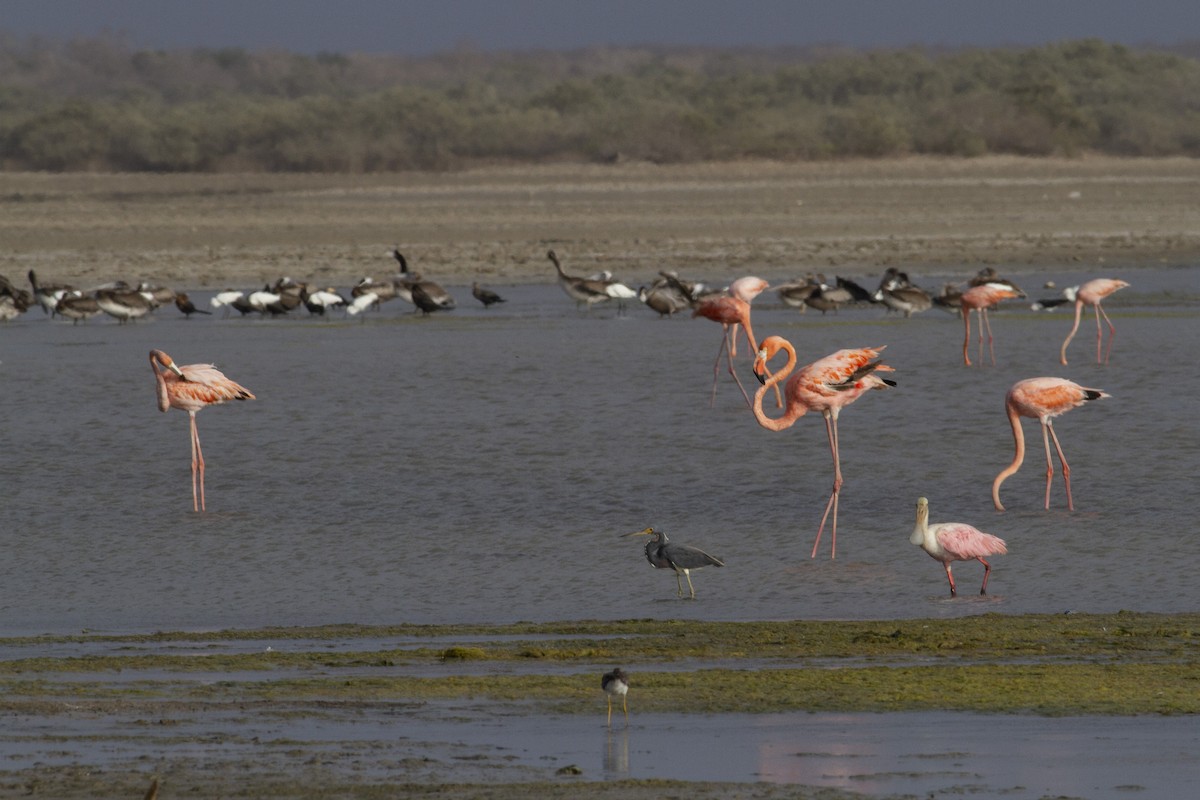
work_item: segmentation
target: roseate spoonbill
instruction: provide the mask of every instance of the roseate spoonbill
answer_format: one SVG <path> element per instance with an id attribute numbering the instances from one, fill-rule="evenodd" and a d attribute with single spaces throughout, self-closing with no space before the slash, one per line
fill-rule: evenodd
<path id="1" fill-rule="evenodd" d="M 1097 363 L 1107 364 L 1115 335 L 1115 329 L 1101 305 L 1103 299 L 1123 288 L 1130 286 L 1127 282 L 1117 279 L 1094 279 L 1079 286 L 1075 293 L 1075 315 L 1073 327 L 1063 343 L 1060 353 L 1060 361 L 1063 366 L 1067 364 L 1066 351 L 1079 326 L 1084 305 L 1091 305 L 1095 310 L 1097 333 Z M 1108 347 L 1101 362 L 1102 329 L 1100 319 L 1102 315 L 1109 328 L 1110 334 Z"/>
<path id="2" fill-rule="evenodd" d="M 928 525 L 929 510 L 927 498 L 921 497 L 917 500 L 915 525 L 909 543 L 919 546 L 933 558 L 943 564 L 950 587 L 951 596 L 955 597 L 957 593 L 950 566 L 952 562 L 977 560 L 984 565 L 985 569 L 980 595 L 985 595 L 991 568 L 984 556 L 1007 554 L 1006 543 L 998 537 L 981 531 L 968 524 L 953 522 Z"/>
<path id="3" fill-rule="evenodd" d="M 608 712 L 608 725 L 611 726 L 612 702 L 615 696 L 620 696 L 622 700 L 622 708 L 628 725 L 627 695 L 629 687 L 629 681 L 628 674 L 618 667 L 612 670 L 601 677 L 601 687 L 607 696 Z"/>
<path id="4" fill-rule="evenodd" d="M 644 549 L 647 559 L 653 567 L 662 569 L 669 568 L 675 570 L 678 596 L 683 597 L 681 576 L 687 579 L 691 599 L 695 599 L 695 592 L 690 577 L 690 571 L 708 566 L 724 567 L 723 561 L 695 547 L 676 543 L 670 543 L 665 532 L 649 527 L 642 530 L 622 535 L 623 537 L 638 536 L 651 536 Z"/>
<path id="5" fill-rule="evenodd" d="M 1052 419 L 1089 401 L 1111 396 L 1103 391 L 1083 387 L 1068 380 L 1054 377 L 1039 377 L 1020 381 L 1013 385 L 1006 394 L 1005 407 L 1012 429 L 1015 446 L 1015 455 L 1012 463 L 997 475 L 992 485 L 992 494 L 995 510 L 1005 511 L 998 493 L 1003 482 L 1019 470 L 1025 456 L 1025 442 L 1020 420 L 1022 416 L 1038 419 L 1041 425 L 1046 457 L 1046 475 L 1045 508 L 1049 510 L 1051 482 L 1053 473 L 1050 445 L 1052 439 L 1062 468 L 1069 510 L 1074 510 L 1070 484 L 1070 469 L 1052 425 Z"/>
<path id="6" fill-rule="evenodd" d="M 187 411 L 190 418 L 191 460 L 194 511 L 204 510 L 204 462 L 196 425 L 196 412 L 210 405 L 216 405 L 232 400 L 256 399 L 253 394 L 224 375 L 211 364 L 176 365 L 172 358 L 161 350 L 150 350 L 149 359 L 155 376 L 159 411 L 164 412 L 171 408 Z"/>
<path id="7" fill-rule="evenodd" d="M 965 366 L 971 366 L 968 352 L 970 336 L 970 314 L 974 309 L 979 317 L 978 328 L 980 358 L 982 362 L 983 335 L 986 327 L 988 344 L 992 365 L 995 366 L 993 340 L 988 317 L 988 309 L 1002 300 L 1026 296 L 1023 292 L 1012 284 L 1005 281 L 994 281 L 973 286 L 961 294 L 960 303 L 965 325 L 965 334 L 963 346 L 963 358 Z"/>
<path id="8" fill-rule="evenodd" d="M 840 350 L 806 366 L 787 379 L 784 390 L 785 410 L 781 417 L 773 419 L 766 416 L 761 406 L 765 392 L 791 374 L 797 364 L 796 353 L 791 343 L 779 336 L 770 336 L 763 342 L 752 367 L 763 384 L 756 393 L 752 409 L 758 423 L 769 430 L 780 431 L 790 427 L 808 411 L 819 411 L 824 418 L 834 467 L 834 482 L 810 557 L 815 557 L 823 529 L 832 509 L 831 558 L 836 556 L 837 510 L 843 479 L 841 474 L 837 424 L 840 410 L 856 400 L 868 390 L 895 386 L 896 382 L 877 376 L 875 372 L 894 371 L 878 358 L 884 347 Z M 787 362 L 781 371 L 764 378 L 766 363 L 782 349 L 787 353 Z"/>
<path id="9" fill-rule="evenodd" d="M 727 356 L 729 370 L 749 406 L 751 401 L 733 367 L 733 359 L 736 355 L 736 344 L 737 326 L 742 325 L 752 353 L 758 350 L 750 321 L 750 303 L 763 291 L 770 288 L 767 281 L 753 276 L 736 279 L 729 287 L 728 294 L 705 296 L 696 302 L 692 317 L 698 316 L 720 323 L 723 329 L 723 338 L 714 363 L 714 377 L 709 407 L 714 405 L 720 363 L 723 353 Z"/>
<path id="10" fill-rule="evenodd" d="M 494 304 L 507 301 L 494 291 L 482 286 L 477 282 L 473 282 L 472 287 L 472 296 L 487 308 Z"/>

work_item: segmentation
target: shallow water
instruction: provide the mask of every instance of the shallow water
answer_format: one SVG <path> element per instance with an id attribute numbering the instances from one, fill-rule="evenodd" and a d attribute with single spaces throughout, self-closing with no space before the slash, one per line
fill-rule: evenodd
<path id="1" fill-rule="evenodd" d="M 0 329 L 0 471 L 5 509 L 0 545 L 5 555 L 0 605 L 3 635 L 359 623 L 497 622 L 658 616 L 703 619 L 878 618 L 1026 612 L 1195 610 L 1200 595 L 1199 546 L 1190 511 L 1200 457 L 1194 410 L 1200 384 L 1195 368 L 1200 268 L 1105 269 L 1133 283 L 1105 304 L 1119 331 L 1110 366 L 1094 364 L 1094 321 L 1086 316 L 1066 367 L 1056 364 L 1069 313 L 1033 313 L 1019 302 L 992 316 L 998 367 L 963 368 L 961 321 L 935 310 L 906 321 L 872 309 L 801 315 L 764 294 L 754 306 L 755 333 L 784 335 L 807 361 L 845 346 L 884 345 L 898 388 L 865 396 L 841 415 L 843 488 L 836 559 L 808 557 L 832 479 L 822 419 L 809 415 L 781 434 L 759 428 L 724 372 L 713 409 L 708 396 L 720 331 L 705 320 L 661 319 L 641 306 L 578 311 L 554 284 L 498 287 L 510 302 L 484 311 L 458 286 L 458 311 L 424 319 L 396 301 L 362 320 L 185 318 L 166 307 L 154 319 L 123 326 L 99 318 L 79 326 L 45 319 L 37 309 Z M 990 480 L 1013 456 L 1002 396 L 1013 381 L 1039 375 L 1064 376 L 1113 395 L 1061 417 L 1056 427 L 1071 465 L 1076 511 L 1070 514 L 1056 474 L 1050 512 L 1041 508 L 1044 468 L 1037 426 L 1025 421 L 1030 450 L 1024 469 L 1004 485 L 1005 515 L 991 510 Z M 206 410 L 197 417 L 207 463 L 208 512 L 192 513 L 186 414 L 157 413 L 147 351 L 161 347 L 183 364 L 212 361 L 259 399 Z M 1010 554 L 996 557 L 987 597 L 979 598 L 980 564 L 957 565 L 960 598 L 951 601 L 941 566 L 907 541 L 919 495 L 930 497 L 932 521 L 962 520 L 1007 539 Z M 650 525 L 722 557 L 728 566 L 694 573 L 697 601 L 678 601 L 672 574 L 650 569 L 637 542 L 617 535 Z M 1065 269 L 1011 274 L 1027 288 L 1094 277 Z M 738 368 L 748 389 L 754 386 L 743 346 Z"/>

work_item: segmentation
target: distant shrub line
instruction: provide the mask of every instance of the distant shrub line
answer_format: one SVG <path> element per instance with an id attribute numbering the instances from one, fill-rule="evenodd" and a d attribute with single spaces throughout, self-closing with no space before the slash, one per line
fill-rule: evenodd
<path id="1" fill-rule="evenodd" d="M 799 160 L 932 154 L 969 157 L 987 154 L 1070 155 L 1093 152 L 1125 156 L 1200 156 L 1200 59 L 1085 40 L 1027 49 L 969 49 L 936 53 L 915 49 L 863 52 L 626 49 L 491 55 L 464 51 L 423 59 L 365 55 L 254 53 L 241 50 L 136 51 L 109 37 L 60 43 L 0 38 L 0 170 L 213 172 L 240 171 L 363 172 L 452 169 L 477 163 L 639 160 L 673 163 L 756 158 Z"/>

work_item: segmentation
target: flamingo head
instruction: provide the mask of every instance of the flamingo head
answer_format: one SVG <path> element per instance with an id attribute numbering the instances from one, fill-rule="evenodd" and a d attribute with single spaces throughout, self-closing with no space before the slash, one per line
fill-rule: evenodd
<path id="1" fill-rule="evenodd" d="M 778 336 L 770 336 L 762 341 L 753 363 L 753 371 L 760 383 L 765 384 L 768 377 L 766 366 L 769 361 L 783 348 L 785 340 Z"/>
<path id="2" fill-rule="evenodd" d="M 183 373 L 170 356 L 161 350 L 153 350 L 148 354 L 152 365 L 160 365 L 166 368 L 180 377 L 184 377 Z"/>

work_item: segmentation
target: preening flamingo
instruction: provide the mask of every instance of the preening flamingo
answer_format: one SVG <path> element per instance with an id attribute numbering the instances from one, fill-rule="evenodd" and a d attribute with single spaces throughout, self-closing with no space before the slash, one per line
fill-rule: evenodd
<path id="1" fill-rule="evenodd" d="M 894 381 L 882 378 L 873 373 L 894 370 L 878 360 L 883 347 L 840 350 L 805 367 L 787 379 L 785 386 L 785 408 L 782 416 L 774 419 L 767 417 L 762 408 L 762 400 L 766 391 L 792 373 L 797 363 L 795 351 L 791 343 L 779 336 L 772 336 L 763 341 L 752 367 L 763 384 L 756 393 L 752 409 L 758 423 L 769 430 L 780 431 L 792 426 L 798 418 L 809 411 L 820 411 L 825 421 L 834 469 L 834 483 L 818 532 L 811 557 L 815 556 L 826 521 L 832 508 L 831 558 L 836 556 L 837 510 L 843 479 L 841 474 L 837 424 L 840 410 L 856 400 L 867 391 L 897 385 Z M 764 378 L 767 362 L 782 349 L 787 353 L 787 362 L 781 371 Z"/>
<path id="2" fill-rule="evenodd" d="M 1019 381 L 1010 388 L 1005 397 L 1006 410 L 1012 429 L 1015 446 L 1015 455 L 1011 464 L 997 475 L 992 485 L 992 494 L 995 510 L 1005 511 L 998 493 L 1003 482 L 1019 470 L 1025 456 L 1025 442 L 1020 420 L 1022 416 L 1038 419 L 1041 425 L 1046 457 L 1045 509 L 1049 510 L 1051 482 L 1053 473 L 1050 445 L 1052 439 L 1062 468 L 1069 510 L 1074 510 L 1070 482 L 1070 469 L 1052 425 L 1052 419 L 1089 401 L 1111 396 L 1101 390 L 1082 387 L 1066 379 L 1051 377 L 1040 377 Z"/>
<path id="3" fill-rule="evenodd" d="M 1130 286 L 1127 282 L 1117 279 L 1096 279 L 1080 285 L 1075 293 L 1075 315 L 1073 327 L 1063 343 L 1060 353 L 1060 361 L 1062 365 L 1067 365 L 1066 349 L 1079 328 L 1083 306 L 1088 305 L 1094 307 L 1097 327 L 1097 363 L 1107 364 L 1115 335 L 1115 329 L 1101 305 L 1103 299 L 1123 288 Z M 1109 344 L 1102 363 L 1101 358 L 1102 329 L 1100 319 L 1102 315 L 1110 330 Z"/>
<path id="4" fill-rule="evenodd" d="M 968 524 L 953 522 L 928 525 L 929 510 L 927 498 L 921 497 L 917 500 L 915 525 L 910 538 L 910 543 L 921 547 L 933 558 L 943 564 L 950 587 L 951 597 L 957 596 L 956 586 L 951 571 L 951 562 L 977 560 L 984 565 L 985 569 L 980 595 L 985 595 L 991 568 L 984 556 L 1007 554 L 1006 543 L 998 537 L 981 531 Z"/>
<path id="5" fill-rule="evenodd" d="M 701 317 L 720 323 L 723 329 L 723 338 L 714 363 L 714 377 L 710 402 L 710 407 L 714 404 L 721 357 L 726 354 L 728 362 L 728 368 L 749 406 L 750 399 L 739 379 L 733 365 L 733 359 L 736 355 L 737 326 L 741 324 L 752 353 L 758 350 L 750 321 L 750 303 L 763 291 L 769 288 L 768 282 L 759 278 L 748 276 L 736 280 L 730 284 L 728 295 L 708 295 L 696 302 L 692 317 Z"/>
<path id="6" fill-rule="evenodd" d="M 960 304 L 965 326 L 965 334 L 963 346 L 963 358 L 965 366 L 972 366 L 969 358 L 970 316 L 972 310 L 976 311 L 979 318 L 978 327 L 980 361 L 982 361 L 983 334 L 986 327 L 988 344 L 992 365 L 995 366 L 993 340 L 988 313 L 988 309 L 1004 299 L 1025 297 L 1025 293 L 1011 283 L 1004 281 L 994 281 L 973 286 L 960 295 Z"/>
<path id="7" fill-rule="evenodd" d="M 192 460 L 191 464 L 194 511 L 204 510 L 204 462 L 196 425 L 196 412 L 210 405 L 216 405 L 232 400 L 256 399 L 254 395 L 242 386 L 227 378 L 211 364 L 176 365 L 172 358 L 161 350 L 150 350 L 149 359 L 155 376 L 159 411 L 165 412 L 172 407 L 189 413 Z"/>

